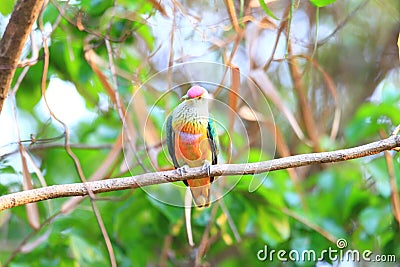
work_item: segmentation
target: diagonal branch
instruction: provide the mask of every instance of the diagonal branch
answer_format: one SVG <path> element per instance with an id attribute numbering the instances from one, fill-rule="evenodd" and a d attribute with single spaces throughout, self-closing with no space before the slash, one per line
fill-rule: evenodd
<path id="1" fill-rule="evenodd" d="M 197 168 L 192 168 L 181 176 L 175 170 L 160 172 L 147 173 L 130 177 L 117 178 L 105 180 L 82 183 L 56 185 L 30 190 L 5 195 L 0 197 L 0 211 L 14 207 L 44 200 L 63 197 L 76 196 L 86 196 L 90 192 L 95 194 L 141 187 L 145 186 L 192 179 L 202 178 L 208 176 L 207 171 L 201 167 Z M 229 164 L 211 165 L 211 176 L 222 176 L 252 174 L 263 173 L 276 170 L 291 168 L 315 164 L 339 162 L 364 157 L 400 147 L 400 136 L 393 135 L 385 139 L 356 147 L 328 152 L 303 154 L 260 162 L 240 164 Z"/>
<path id="2" fill-rule="evenodd" d="M 4 100 L 6 99 L 10 85 L 16 69 L 21 53 L 28 36 L 32 29 L 33 24 L 37 18 L 41 9 L 44 4 L 44 0 L 20 0 L 16 3 L 9 22 L 2 38 L 0 41 L 0 114 L 2 109 Z"/>

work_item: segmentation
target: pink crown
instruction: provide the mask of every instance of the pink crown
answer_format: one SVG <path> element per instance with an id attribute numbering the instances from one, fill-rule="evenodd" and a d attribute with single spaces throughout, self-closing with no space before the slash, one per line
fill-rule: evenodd
<path id="1" fill-rule="evenodd" d="M 188 97 L 192 99 L 195 98 L 202 96 L 206 91 L 203 87 L 196 85 L 192 87 L 188 90 L 187 94 L 188 96 Z"/>

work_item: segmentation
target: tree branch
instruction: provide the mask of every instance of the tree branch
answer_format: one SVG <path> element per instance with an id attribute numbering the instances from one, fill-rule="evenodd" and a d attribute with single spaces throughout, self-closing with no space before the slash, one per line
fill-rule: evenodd
<path id="1" fill-rule="evenodd" d="M 20 0 L 16 3 L 9 22 L 2 38 L 0 41 L 0 114 L 3 106 L 3 103 L 7 96 L 9 88 L 17 66 L 22 50 L 26 42 L 28 36 L 32 29 L 33 24 L 37 18 L 44 3 L 44 0 Z"/>
<path id="2" fill-rule="evenodd" d="M 0 197 L 0 211 L 14 207 L 44 200 L 63 197 L 76 196 L 84 196 L 88 195 L 88 190 L 94 193 L 101 193 L 121 190 L 184 180 L 202 178 L 207 176 L 207 171 L 200 167 L 198 168 L 192 168 L 181 176 L 174 170 L 169 171 L 148 173 L 130 177 L 116 178 L 105 180 L 82 183 L 56 185 L 30 190 L 9 194 Z M 400 136 L 393 135 L 385 139 L 353 148 L 339 150 L 328 152 L 305 154 L 298 155 L 276 159 L 260 162 L 241 164 L 229 164 L 211 165 L 211 176 L 222 176 L 264 173 L 270 171 L 297 167 L 315 164 L 339 162 L 364 157 L 400 147 Z"/>

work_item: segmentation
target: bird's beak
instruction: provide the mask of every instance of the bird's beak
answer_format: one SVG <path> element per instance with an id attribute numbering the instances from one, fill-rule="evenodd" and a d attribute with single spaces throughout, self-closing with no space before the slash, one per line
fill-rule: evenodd
<path id="1" fill-rule="evenodd" d="M 185 95 L 181 97 L 182 102 L 184 100 L 190 99 L 189 98 L 187 94 L 186 93 Z"/>

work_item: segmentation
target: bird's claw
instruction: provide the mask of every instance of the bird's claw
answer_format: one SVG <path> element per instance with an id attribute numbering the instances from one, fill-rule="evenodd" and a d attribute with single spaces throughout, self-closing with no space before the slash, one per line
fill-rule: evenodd
<path id="1" fill-rule="evenodd" d="M 184 165 L 184 166 L 177 168 L 176 171 L 180 176 L 183 176 L 184 173 L 187 173 L 189 167 L 188 165 Z"/>
<path id="2" fill-rule="evenodd" d="M 206 161 L 205 161 L 202 167 L 202 170 L 206 170 L 208 175 L 209 176 L 210 176 L 211 170 L 210 166 L 211 166 L 210 162 Z"/>

